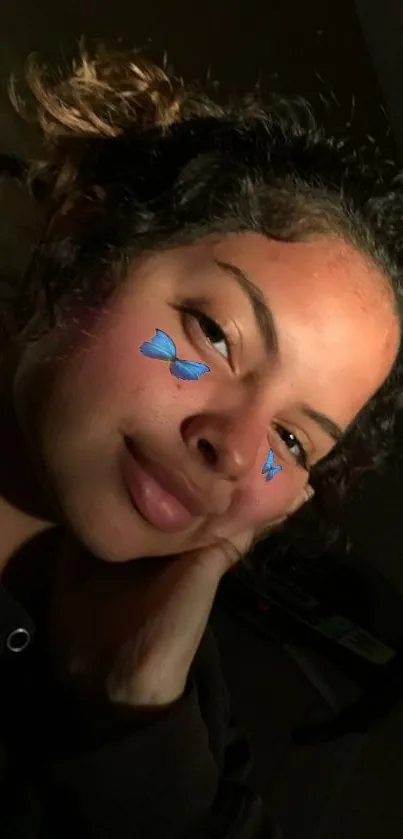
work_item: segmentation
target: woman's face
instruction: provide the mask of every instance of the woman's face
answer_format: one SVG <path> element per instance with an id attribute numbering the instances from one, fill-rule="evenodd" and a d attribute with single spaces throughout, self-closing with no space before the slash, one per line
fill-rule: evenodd
<path id="1" fill-rule="evenodd" d="M 334 237 L 305 243 L 281 243 L 247 232 L 204 241 L 141 258 L 103 310 L 79 312 L 67 327 L 59 327 L 26 353 L 16 377 L 15 392 L 19 420 L 41 476 L 58 510 L 81 541 L 95 554 L 111 561 L 181 552 L 252 527 L 258 532 L 285 513 L 306 486 L 310 467 L 330 452 L 336 441 L 388 375 L 398 349 L 399 329 L 390 292 L 380 272 L 350 245 Z M 154 336 L 157 328 L 173 339 L 179 359 L 207 364 L 210 369 L 196 380 L 179 380 L 171 374 L 168 361 L 147 357 L 138 348 Z M 262 472 L 270 448 L 282 469 L 269 481 Z M 161 480 L 171 491 L 168 497 L 161 487 Z"/>

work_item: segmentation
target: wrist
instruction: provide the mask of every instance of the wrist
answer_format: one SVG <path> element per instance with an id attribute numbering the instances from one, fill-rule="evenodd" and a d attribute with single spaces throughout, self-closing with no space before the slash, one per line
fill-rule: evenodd
<path id="1" fill-rule="evenodd" d="M 113 674 L 108 678 L 106 688 L 106 696 L 109 703 L 117 709 L 123 708 L 136 710 L 169 707 L 181 698 L 186 688 L 186 680 L 164 679 L 160 677 L 141 676 L 137 673 L 135 677 L 128 682 L 119 682 Z"/>

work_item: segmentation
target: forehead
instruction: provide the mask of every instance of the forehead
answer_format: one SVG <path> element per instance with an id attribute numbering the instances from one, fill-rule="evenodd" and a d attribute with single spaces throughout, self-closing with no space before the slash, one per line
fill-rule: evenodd
<path id="1" fill-rule="evenodd" d="M 320 386 L 334 387 L 335 401 L 340 406 L 340 395 L 338 388 L 348 389 L 346 404 L 347 415 L 338 419 L 347 423 L 378 388 L 390 370 L 396 354 L 399 340 L 399 330 L 391 289 L 381 271 L 353 246 L 336 237 L 301 243 L 276 242 L 257 235 L 220 243 L 216 247 L 216 252 L 232 251 L 232 258 L 246 268 L 261 289 L 273 313 L 279 335 L 279 344 L 284 364 L 295 372 L 295 381 L 306 384 L 306 390 L 312 390 L 313 375 L 316 389 Z M 328 411 L 337 410 L 331 404 L 333 400 L 329 398 Z"/>
<path id="2" fill-rule="evenodd" d="M 219 241 L 211 241 L 201 244 L 199 254 L 201 259 L 208 260 L 212 258 L 232 261 L 239 265 L 246 265 L 253 280 L 261 289 L 280 299 L 291 292 L 296 303 L 310 308 L 319 302 L 339 301 L 347 295 L 358 298 L 363 308 L 371 312 L 375 300 L 393 305 L 393 300 L 387 280 L 376 266 L 351 244 L 337 237 L 329 237 L 303 242 L 283 242 L 272 240 L 260 234 L 247 233 L 229 235 Z"/>
<path id="3" fill-rule="evenodd" d="M 216 261 L 230 263 L 241 269 L 259 289 L 272 313 L 278 335 L 281 368 L 297 397 L 317 405 L 319 389 L 323 402 L 321 406 L 343 425 L 347 425 L 387 377 L 395 358 L 400 336 L 392 292 L 386 279 L 377 266 L 350 244 L 336 237 L 323 238 L 308 242 L 292 243 L 273 241 L 259 234 L 229 234 L 221 240 L 206 240 L 184 250 L 183 259 L 193 278 L 199 276 L 214 277 L 213 285 L 225 304 L 226 311 L 230 313 L 231 305 L 243 304 L 239 287 L 217 274 Z M 220 289 L 225 283 L 225 295 L 220 295 Z"/>

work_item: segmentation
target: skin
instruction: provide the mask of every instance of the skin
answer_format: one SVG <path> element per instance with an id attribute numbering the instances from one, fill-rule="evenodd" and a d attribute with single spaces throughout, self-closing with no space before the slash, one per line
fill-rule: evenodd
<path id="1" fill-rule="evenodd" d="M 249 529 L 257 533 L 286 513 L 307 485 L 309 473 L 293 457 L 299 447 L 288 448 L 276 430 L 278 423 L 298 437 L 307 452 L 309 467 L 325 456 L 336 442 L 302 411 L 302 404 L 326 415 L 344 431 L 388 375 L 396 356 L 400 334 L 390 291 L 380 271 L 350 245 L 335 237 L 296 244 L 274 242 L 258 234 L 246 233 L 206 239 L 195 244 L 142 258 L 134 266 L 126 282 L 101 311 L 82 311 L 26 352 L 18 365 L 14 383 L 15 410 L 25 443 L 33 463 L 32 494 L 44 501 L 43 511 L 18 505 L 2 495 L 0 521 L 9 521 L 8 549 L 56 521 L 64 520 L 82 543 L 96 556 L 117 563 L 134 558 L 182 553 Z M 130 505 L 122 481 L 120 462 L 124 434 L 129 434 L 149 457 L 184 475 L 206 500 L 207 512 L 179 534 L 163 534 L 144 521 Z M 218 262 L 235 265 L 251 278 L 269 305 L 277 328 L 278 358 L 265 352 L 246 296 Z M 139 345 L 153 336 L 157 327 L 174 339 L 179 358 L 207 363 L 211 371 L 195 382 L 179 381 L 171 375 L 167 364 L 141 355 Z M 210 298 L 205 313 L 227 331 L 233 343 L 230 362 L 224 341 L 209 343 L 195 317 L 182 317 L 176 308 L 193 295 Z M 272 482 L 266 482 L 261 473 L 270 447 L 282 469 Z M 201 438 L 209 442 L 215 453 L 214 463 L 199 446 Z M 17 451 L 10 437 L 7 454 Z"/>

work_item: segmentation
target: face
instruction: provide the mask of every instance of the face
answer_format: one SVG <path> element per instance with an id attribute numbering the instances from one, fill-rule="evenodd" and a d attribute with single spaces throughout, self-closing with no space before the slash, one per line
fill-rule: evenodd
<path id="1" fill-rule="evenodd" d="M 247 233 L 211 239 L 141 258 L 133 267 L 130 275 L 102 310 L 80 312 L 25 353 L 15 380 L 15 400 L 19 420 L 42 481 L 59 515 L 94 554 L 110 561 L 182 552 L 253 527 L 256 534 L 287 512 L 308 481 L 309 469 L 330 452 L 343 432 L 389 373 L 398 349 L 399 331 L 389 290 L 381 273 L 350 245 L 336 238 L 294 244 L 271 241 L 260 235 Z M 173 340 L 177 358 L 206 365 L 210 369 L 194 381 L 175 378 L 169 360 L 151 358 L 139 350 L 159 329 Z M 270 449 L 280 470 L 271 481 L 261 472 Z"/>

